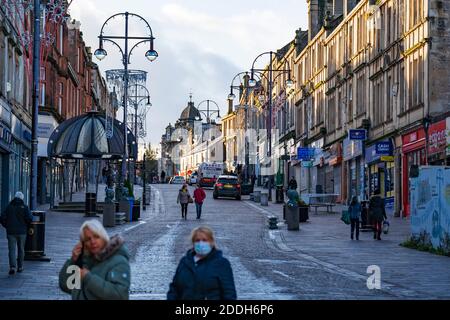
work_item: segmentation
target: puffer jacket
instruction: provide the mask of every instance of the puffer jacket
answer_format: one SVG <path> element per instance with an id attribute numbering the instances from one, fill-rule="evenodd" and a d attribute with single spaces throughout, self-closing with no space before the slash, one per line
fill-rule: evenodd
<path id="1" fill-rule="evenodd" d="M 76 264 L 72 259 L 68 259 L 62 268 L 59 275 L 59 284 L 61 289 L 65 292 L 71 294 L 73 300 L 129 300 L 130 276 L 129 254 L 123 240 L 120 236 L 113 236 L 110 240 L 106 247 L 97 256 L 84 255 L 82 259 L 82 266 L 90 270 L 81 282 L 81 289 L 68 289 L 68 279 L 71 284 L 69 277 L 73 277 L 74 273 L 67 272 L 68 267 Z"/>
<path id="2" fill-rule="evenodd" d="M 178 266 L 174 277 L 167 294 L 167 300 L 236 300 L 236 293 L 233 275 L 230 263 L 227 259 L 222 256 L 222 251 L 215 249 L 206 257 L 200 260 L 195 264 L 194 259 L 195 251 L 191 249 L 187 253 L 181 260 Z"/>
<path id="3" fill-rule="evenodd" d="M 178 203 L 184 204 L 189 203 L 189 198 L 191 197 L 189 191 L 183 192 L 181 189 L 178 194 L 177 203 L 180 202 Z"/>
<path id="4" fill-rule="evenodd" d="M 29 209 L 27 205 L 25 205 L 24 201 L 18 198 L 14 198 L 6 208 L 1 215 L 0 220 L 1 224 L 5 227 L 8 235 L 26 235 L 28 226 L 31 223 L 33 218 Z"/>

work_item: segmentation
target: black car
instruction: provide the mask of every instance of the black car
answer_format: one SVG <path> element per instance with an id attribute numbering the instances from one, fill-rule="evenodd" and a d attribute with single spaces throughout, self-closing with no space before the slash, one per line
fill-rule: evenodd
<path id="1" fill-rule="evenodd" d="M 235 198 L 240 201 L 241 197 L 241 186 L 239 182 L 237 177 L 235 176 L 221 175 L 216 181 L 214 185 L 213 198 L 216 199 L 219 197 L 231 197 Z"/>

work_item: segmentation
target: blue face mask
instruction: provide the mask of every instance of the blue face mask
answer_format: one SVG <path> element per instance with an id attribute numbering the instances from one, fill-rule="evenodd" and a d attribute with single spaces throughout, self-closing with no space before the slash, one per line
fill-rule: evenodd
<path id="1" fill-rule="evenodd" d="M 211 244 L 209 242 L 199 241 L 194 243 L 194 249 L 197 254 L 202 256 L 206 256 L 207 255 L 211 252 L 212 248 Z"/>

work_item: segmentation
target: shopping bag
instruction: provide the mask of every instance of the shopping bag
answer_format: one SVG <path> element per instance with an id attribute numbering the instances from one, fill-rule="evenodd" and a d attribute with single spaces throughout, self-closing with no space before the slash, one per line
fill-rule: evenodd
<path id="1" fill-rule="evenodd" d="M 382 229 L 384 234 L 388 234 L 389 230 L 390 223 L 389 225 L 389 223 L 386 219 L 383 223 L 383 227 Z"/>
<path id="2" fill-rule="evenodd" d="M 349 210 L 343 210 L 342 213 L 341 219 L 344 223 L 348 225 L 349 223 L 350 225 L 350 215 L 348 211 Z"/>

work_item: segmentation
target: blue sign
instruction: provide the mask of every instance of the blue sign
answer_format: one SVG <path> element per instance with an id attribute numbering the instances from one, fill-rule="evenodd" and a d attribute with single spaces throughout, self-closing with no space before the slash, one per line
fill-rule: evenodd
<path id="1" fill-rule="evenodd" d="M 386 156 L 392 156 L 393 152 L 393 147 L 391 141 L 387 140 L 383 141 L 380 141 L 366 148 L 365 153 L 365 163 L 369 163 L 381 160 L 381 157 Z"/>
<path id="2" fill-rule="evenodd" d="M 366 130 L 364 129 L 350 129 L 349 132 L 349 139 L 352 140 L 366 140 Z"/>
<path id="3" fill-rule="evenodd" d="M 392 155 L 393 150 L 392 145 L 390 141 L 379 141 L 381 142 L 376 142 L 375 147 L 375 151 L 377 155 L 389 156 Z"/>
<path id="4" fill-rule="evenodd" d="M 308 161 L 314 158 L 314 154 L 315 150 L 314 148 L 305 148 L 299 147 L 297 150 L 297 160 L 301 160 Z"/>

